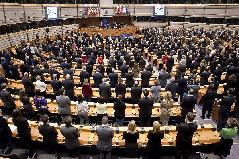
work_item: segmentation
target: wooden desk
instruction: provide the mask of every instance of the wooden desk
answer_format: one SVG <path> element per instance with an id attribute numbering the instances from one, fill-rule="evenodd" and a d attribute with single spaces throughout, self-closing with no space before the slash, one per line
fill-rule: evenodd
<path id="1" fill-rule="evenodd" d="M 193 145 L 210 144 L 216 143 L 220 141 L 220 137 L 219 134 L 212 125 L 208 124 L 204 124 L 202 129 L 200 125 L 199 126 L 196 132 L 193 137 L 193 141 L 192 143 Z M 80 144 L 85 146 L 96 145 L 98 140 L 98 138 L 95 132 L 96 128 L 95 126 L 94 126 L 73 125 L 79 129 L 79 133 L 80 137 L 79 138 Z M 176 144 L 176 136 L 177 132 L 176 130 L 176 126 L 161 126 L 163 127 L 159 128 L 165 132 L 164 138 L 162 140 L 162 145 L 165 146 L 175 146 Z M 125 141 L 123 139 L 123 131 L 127 131 L 127 127 L 111 127 L 114 131 L 114 136 L 112 141 L 114 147 L 122 147 L 125 145 Z M 139 147 L 145 147 L 148 141 L 147 136 L 149 130 L 152 130 L 152 127 L 137 127 L 137 131 L 139 131 L 139 137 L 138 141 Z M 31 132 L 32 140 L 35 141 L 41 141 L 42 143 L 42 137 L 38 130 L 38 125 L 42 124 L 35 121 L 29 121 L 29 123 L 31 127 Z M 64 142 L 64 138 L 62 134 L 60 132 L 60 128 L 56 123 L 52 123 L 50 124 L 56 128 L 58 133 L 58 138 L 57 136 L 58 143 L 63 144 Z M 17 130 L 15 126 L 13 126 L 12 120 L 10 117 L 8 120 L 9 124 L 13 127 L 15 127 L 13 131 L 13 137 L 17 137 Z"/>

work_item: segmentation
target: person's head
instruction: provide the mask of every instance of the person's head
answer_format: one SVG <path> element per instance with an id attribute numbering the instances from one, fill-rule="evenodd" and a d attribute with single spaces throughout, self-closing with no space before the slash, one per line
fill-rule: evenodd
<path id="1" fill-rule="evenodd" d="M 158 121 L 154 121 L 153 124 L 153 132 L 159 132 L 160 130 L 160 126 L 161 126 L 159 122 Z"/>
<path id="2" fill-rule="evenodd" d="M 234 89 L 233 88 L 229 88 L 227 93 L 229 94 L 227 95 L 233 95 L 234 93 Z"/>
<path id="3" fill-rule="evenodd" d="M 120 93 L 118 96 L 119 101 L 120 99 L 121 101 L 123 97 Z"/>
<path id="4" fill-rule="evenodd" d="M 136 126 L 136 124 L 134 120 L 131 120 L 128 125 L 128 131 L 131 132 L 135 132 Z"/>
<path id="5" fill-rule="evenodd" d="M 72 117 L 70 116 L 66 116 L 64 119 L 64 123 L 65 123 L 67 127 L 71 126 L 72 121 Z"/>
<path id="6" fill-rule="evenodd" d="M 81 103 L 83 102 L 83 98 L 82 95 L 78 95 L 80 96 L 77 96 L 77 100 L 80 104 Z"/>
<path id="7" fill-rule="evenodd" d="M 237 119 L 236 118 L 230 117 L 229 119 L 228 117 L 227 123 L 229 127 L 238 127 L 239 125 L 239 123 Z"/>
<path id="8" fill-rule="evenodd" d="M 102 118 L 102 124 L 108 124 L 108 116 L 106 115 L 105 114 Z"/>
<path id="9" fill-rule="evenodd" d="M 43 115 L 41 118 L 41 119 L 44 124 L 48 123 L 49 119 L 48 115 Z"/>
<path id="10" fill-rule="evenodd" d="M 137 85 L 139 84 L 137 80 L 135 80 L 134 84 L 135 82 L 135 86 L 139 86 Z"/>
<path id="11" fill-rule="evenodd" d="M 53 74 L 53 79 L 56 80 L 57 78 L 57 74 Z"/>
<path id="12" fill-rule="evenodd" d="M 144 91 L 144 95 L 146 98 L 149 94 L 149 91 L 145 89 Z"/>
<path id="13" fill-rule="evenodd" d="M 60 88 L 62 89 L 59 89 L 59 93 L 60 95 L 64 95 L 64 88 Z"/>
<path id="14" fill-rule="evenodd" d="M 26 71 L 24 74 L 24 77 L 28 77 L 28 73 Z"/>
<path id="15" fill-rule="evenodd" d="M 194 90 L 193 89 L 189 89 L 189 94 L 192 95 L 194 94 Z"/>
<path id="16" fill-rule="evenodd" d="M 22 89 L 20 90 L 19 91 L 19 96 L 21 96 L 25 95 L 25 91 L 26 90 Z"/>
<path id="17" fill-rule="evenodd" d="M 167 100 L 171 100 L 172 99 L 172 95 L 170 91 L 167 91 L 164 98 Z"/>
<path id="18" fill-rule="evenodd" d="M 18 109 L 14 109 L 12 113 L 12 118 L 15 119 L 22 118 L 22 114 L 20 110 Z"/>
<path id="19" fill-rule="evenodd" d="M 66 79 L 70 79 L 70 75 L 68 74 L 64 77 L 66 77 Z"/>
<path id="20" fill-rule="evenodd" d="M 6 89 L 7 85 L 6 83 L 3 83 L 1 86 L 2 89 Z"/>
<path id="21" fill-rule="evenodd" d="M 36 78 L 36 80 L 41 80 L 41 76 L 40 78 L 39 74 Z"/>
<path id="22" fill-rule="evenodd" d="M 194 120 L 195 116 L 192 112 L 188 112 L 187 115 L 187 119 L 190 123 L 191 122 Z"/>

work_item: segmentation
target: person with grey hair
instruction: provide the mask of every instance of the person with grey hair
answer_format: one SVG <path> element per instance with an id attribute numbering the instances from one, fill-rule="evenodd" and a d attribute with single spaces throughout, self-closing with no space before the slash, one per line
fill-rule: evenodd
<path id="1" fill-rule="evenodd" d="M 35 94 L 34 93 L 35 87 L 33 83 L 29 77 L 28 73 L 26 72 L 25 71 L 24 76 L 22 79 L 22 84 L 24 85 L 25 93 L 29 96 L 33 97 Z"/>
<path id="2" fill-rule="evenodd" d="M 60 80 L 57 80 L 57 74 L 53 74 L 53 79 L 51 81 L 51 85 L 53 89 L 53 92 L 55 96 L 59 96 L 60 94 L 59 90 L 62 88 L 62 84 Z"/>
<path id="3" fill-rule="evenodd" d="M 98 137 L 97 148 L 100 152 L 100 154 L 99 158 L 102 159 L 111 159 L 112 143 L 112 139 L 114 136 L 114 132 L 112 128 L 108 126 L 108 118 L 106 115 L 102 117 L 102 125 L 98 126 L 96 129 L 96 133 Z"/>
<path id="4" fill-rule="evenodd" d="M 62 86 L 64 87 L 65 91 L 65 95 L 67 96 L 72 100 L 74 100 L 74 81 L 72 80 L 70 75 L 68 73 L 65 78 L 66 79 L 62 81 Z"/>
<path id="5" fill-rule="evenodd" d="M 61 134 L 65 137 L 65 145 L 67 148 L 70 156 L 72 157 L 76 157 L 80 158 L 79 147 L 80 149 L 80 143 L 78 137 L 79 139 L 80 135 L 78 128 L 74 127 L 72 124 L 72 120 L 71 116 L 66 116 L 64 119 L 65 126 L 61 126 L 60 129 Z"/>
<path id="6" fill-rule="evenodd" d="M 161 86 L 160 86 L 158 81 L 157 80 L 153 83 L 155 84 L 151 87 L 152 98 L 154 99 L 154 102 L 160 102 L 160 94 Z"/>
<path id="7" fill-rule="evenodd" d="M 36 78 L 35 86 L 35 90 L 39 90 L 40 94 L 43 96 L 47 95 L 46 94 L 46 84 L 41 80 L 41 76 L 38 75 Z"/>

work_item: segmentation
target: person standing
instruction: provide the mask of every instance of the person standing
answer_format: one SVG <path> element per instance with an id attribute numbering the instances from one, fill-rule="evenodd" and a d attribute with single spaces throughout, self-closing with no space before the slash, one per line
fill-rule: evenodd
<path id="1" fill-rule="evenodd" d="M 141 98 L 142 92 L 142 88 L 138 86 L 138 81 L 135 81 L 135 86 L 131 88 L 130 92 L 131 94 L 131 99 L 133 104 L 137 104 Z"/>
<path id="2" fill-rule="evenodd" d="M 53 89 L 53 92 L 55 96 L 59 96 L 60 94 L 60 89 L 62 88 L 62 84 L 60 80 L 57 80 L 57 74 L 53 74 L 53 80 L 51 80 L 51 85 Z"/>
<path id="3" fill-rule="evenodd" d="M 113 129 L 108 126 L 108 118 L 107 116 L 103 116 L 102 119 L 102 125 L 98 126 L 96 129 L 96 133 L 98 137 L 97 148 L 100 152 L 100 154 L 99 158 L 102 159 L 111 159 L 112 143 L 112 138 L 114 137 L 114 133 Z"/>
<path id="4" fill-rule="evenodd" d="M 160 102 L 160 93 L 161 87 L 158 82 L 159 81 L 155 81 L 154 84 L 155 85 L 151 87 L 152 98 L 154 99 L 154 102 Z"/>
<path id="5" fill-rule="evenodd" d="M 93 94 L 92 88 L 90 84 L 88 83 L 88 79 L 85 79 L 82 86 L 82 93 L 85 101 L 86 100 L 88 102 L 90 102 Z"/>
<path id="6" fill-rule="evenodd" d="M 124 101 L 121 99 L 123 98 L 122 95 L 118 95 L 118 98 L 116 102 L 114 102 L 114 111 L 115 109 L 114 115 L 116 119 L 116 122 L 115 122 L 117 126 L 123 126 L 123 124 L 125 117 L 125 113 L 126 105 Z"/>
<path id="7" fill-rule="evenodd" d="M 74 98 L 74 81 L 72 80 L 70 75 L 68 73 L 66 76 L 66 79 L 62 81 L 62 86 L 64 87 L 65 91 L 65 95 L 68 96 L 72 101 Z"/>
<path id="8" fill-rule="evenodd" d="M 192 138 L 195 131 L 196 133 L 197 127 L 198 127 L 196 123 L 193 123 L 193 121 L 195 117 L 193 113 L 192 112 L 188 112 L 187 115 L 187 121 L 188 122 L 184 123 L 183 122 L 178 125 L 176 129 L 177 130 L 176 143 L 176 154 L 175 159 L 180 159 L 182 155 L 183 157 L 183 159 L 188 159 L 189 157 L 189 155 L 192 150 Z"/>
<path id="9" fill-rule="evenodd" d="M 149 82 L 150 78 L 152 75 L 152 73 L 148 71 L 147 71 L 145 68 L 143 72 L 142 70 L 141 77 L 141 81 L 142 79 L 141 83 L 141 87 L 144 88 L 148 88 L 149 86 Z"/>
<path id="10" fill-rule="evenodd" d="M 78 112 L 77 116 L 79 117 L 80 123 L 81 124 L 89 124 L 89 119 L 88 114 L 89 110 L 88 103 L 85 101 L 83 101 L 83 97 L 82 96 L 78 96 L 76 104 Z"/>
<path id="11" fill-rule="evenodd" d="M 164 132 L 160 130 L 160 123 L 158 121 L 154 121 L 153 124 L 153 130 L 151 130 L 149 131 L 147 136 L 148 140 L 147 147 L 146 146 L 148 157 L 148 159 L 158 159 L 160 158 L 162 146 L 161 141 L 164 137 Z"/>
<path id="12" fill-rule="evenodd" d="M 149 126 L 151 121 L 152 110 L 154 102 L 152 101 L 154 100 L 148 97 L 149 93 L 148 89 L 147 91 L 146 89 L 144 92 L 144 98 L 140 99 L 138 104 L 139 106 L 139 113 L 140 125 L 143 126 Z"/>
<path id="13" fill-rule="evenodd" d="M 71 116 L 66 116 L 64 119 L 65 126 L 62 126 L 60 129 L 60 131 L 65 138 L 65 145 L 67 148 L 70 156 L 72 157 L 76 157 L 80 158 L 79 147 L 80 147 L 80 143 L 78 138 L 80 137 L 79 131 L 76 127 L 72 126 L 72 120 Z"/>
<path id="14" fill-rule="evenodd" d="M 1 86 L 2 89 L 0 93 L 0 97 L 4 105 L 4 113 L 8 114 L 6 115 L 11 115 L 13 110 L 16 108 L 16 103 L 15 105 L 14 99 L 11 95 L 11 94 L 7 89 L 7 84 L 3 83 Z"/>
<path id="15" fill-rule="evenodd" d="M 227 122 L 228 126 L 222 129 L 220 133 L 221 139 L 219 143 L 216 148 L 215 153 L 217 155 L 222 159 L 229 155 L 230 155 L 231 146 L 233 145 L 233 138 L 234 138 L 239 134 L 237 126 L 238 128 L 239 124 L 238 126 L 238 120 L 234 118 L 230 117 L 232 118 L 228 118 Z"/>
<path id="16" fill-rule="evenodd" d="M 32 81 L 31 81 L 27 72 L 26 73 L 25 71 L 24 76 L 22 79 L 22 84 L 24 85 L 25 91 L 27 95 L 33 97 L 34 95 L 34 91 L 32 90 L 35 90 L 35 87 Z"/>
<path id="17" fill-rule="evenodd" d="M 181 104 L 181 108 L 182 108 L 181 112 L 181 116 L 182 122 L 184 122 L 187 114 L 189 112 L 193 112 L 193 110 L 197 101 L 198 100 L 194 97 L 193 93 L 194 95 L 194 92 L 191 88 L 189 91 L 189 94 L 183 97 Z"/>
<path id="18" fill-rule="evenodd" d="M 170 92 L 166 92 L 166 94 L 164 98 L 161 103 L 161 107 L 160 122 L 161 122 L 163 126 L 167 126 L 168 124 L 169 118 L 170 120 L 170 115 L 171 109 L 173 106 L 174 101 L 173 100 Z"/>
<path id="19" fill-rule="evenodd" d="M 58 133 L 56 129 L 55 128 L 55 127 L 49 125 L 48 120 L 49 122 L 49 117 L 47 115 L 43 115 L 41 121 L 42 119 L 43 125 L 38 126 L 39 133 L 43 136 L 43 140 L 44 146 L 48 152 L 49 153 L 57 152 L 57 139 Z"/>
<path id="20" fill-rule="evenodd" d="M 110 85 L 107 84 L 105 80 L 103 83 L 99 85 L 99 95 L 104 98 L 105 102 L 109 102 L 109 100 L 111 96 L 111 90 Z"/>
<path id="21" fill-rule="evenodd" d="M 138 155 L 138 145 L 137 141 L 139 138 L 139 133 L 140 132 L 136 131 L 136 125 L 134 120 L 132 120 L 128 125 L 128 130 L 124 132 L 123 133 L 123 139 L 125 139 L 125 148 L 126 156 L 129 157 L 137 157 Z"/>
<path id="22" fill-rule="evenodd" d="M 32 146 L 31 148 L 32 143 L 31 138 L 31 128 L 26 118 L 23 118 L 20 110 L 18 109 L 14 109 L 12 116 L 12 119 L 13 123 L 17 128 L 17 133 L 20 140 L 21 145 L 24 149 L 25 148 L 29 149 L 29 156 L 32 156 L 33 155 Z"/>
<path id="23" fill-rule="evenodd" d="M 9 127 L 6 119 L 2 116 L 2 112 L 0 108 L 0 142 L 1 140 L 0 145 L 0 150 L 3 149 L 4 149 L 8 146 L 11 146 L 12 142 L 12 133 L 10 127 Z"/>

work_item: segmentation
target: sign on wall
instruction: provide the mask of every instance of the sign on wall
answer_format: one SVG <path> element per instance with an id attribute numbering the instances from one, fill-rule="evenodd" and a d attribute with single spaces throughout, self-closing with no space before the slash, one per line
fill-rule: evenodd
<path id="1" fill-rule="evenodd" d="M 157 16 L 161 16 L 165 15 L 165 6 L 161 5 L 156 5 L 154 8 L 154 15 Z"/>
<path id="2" fill-rule="evenodd" d="M 59 12 L 58 7 L 46 7 L 46 19 L 58 19 L 59 17 Z"/>

